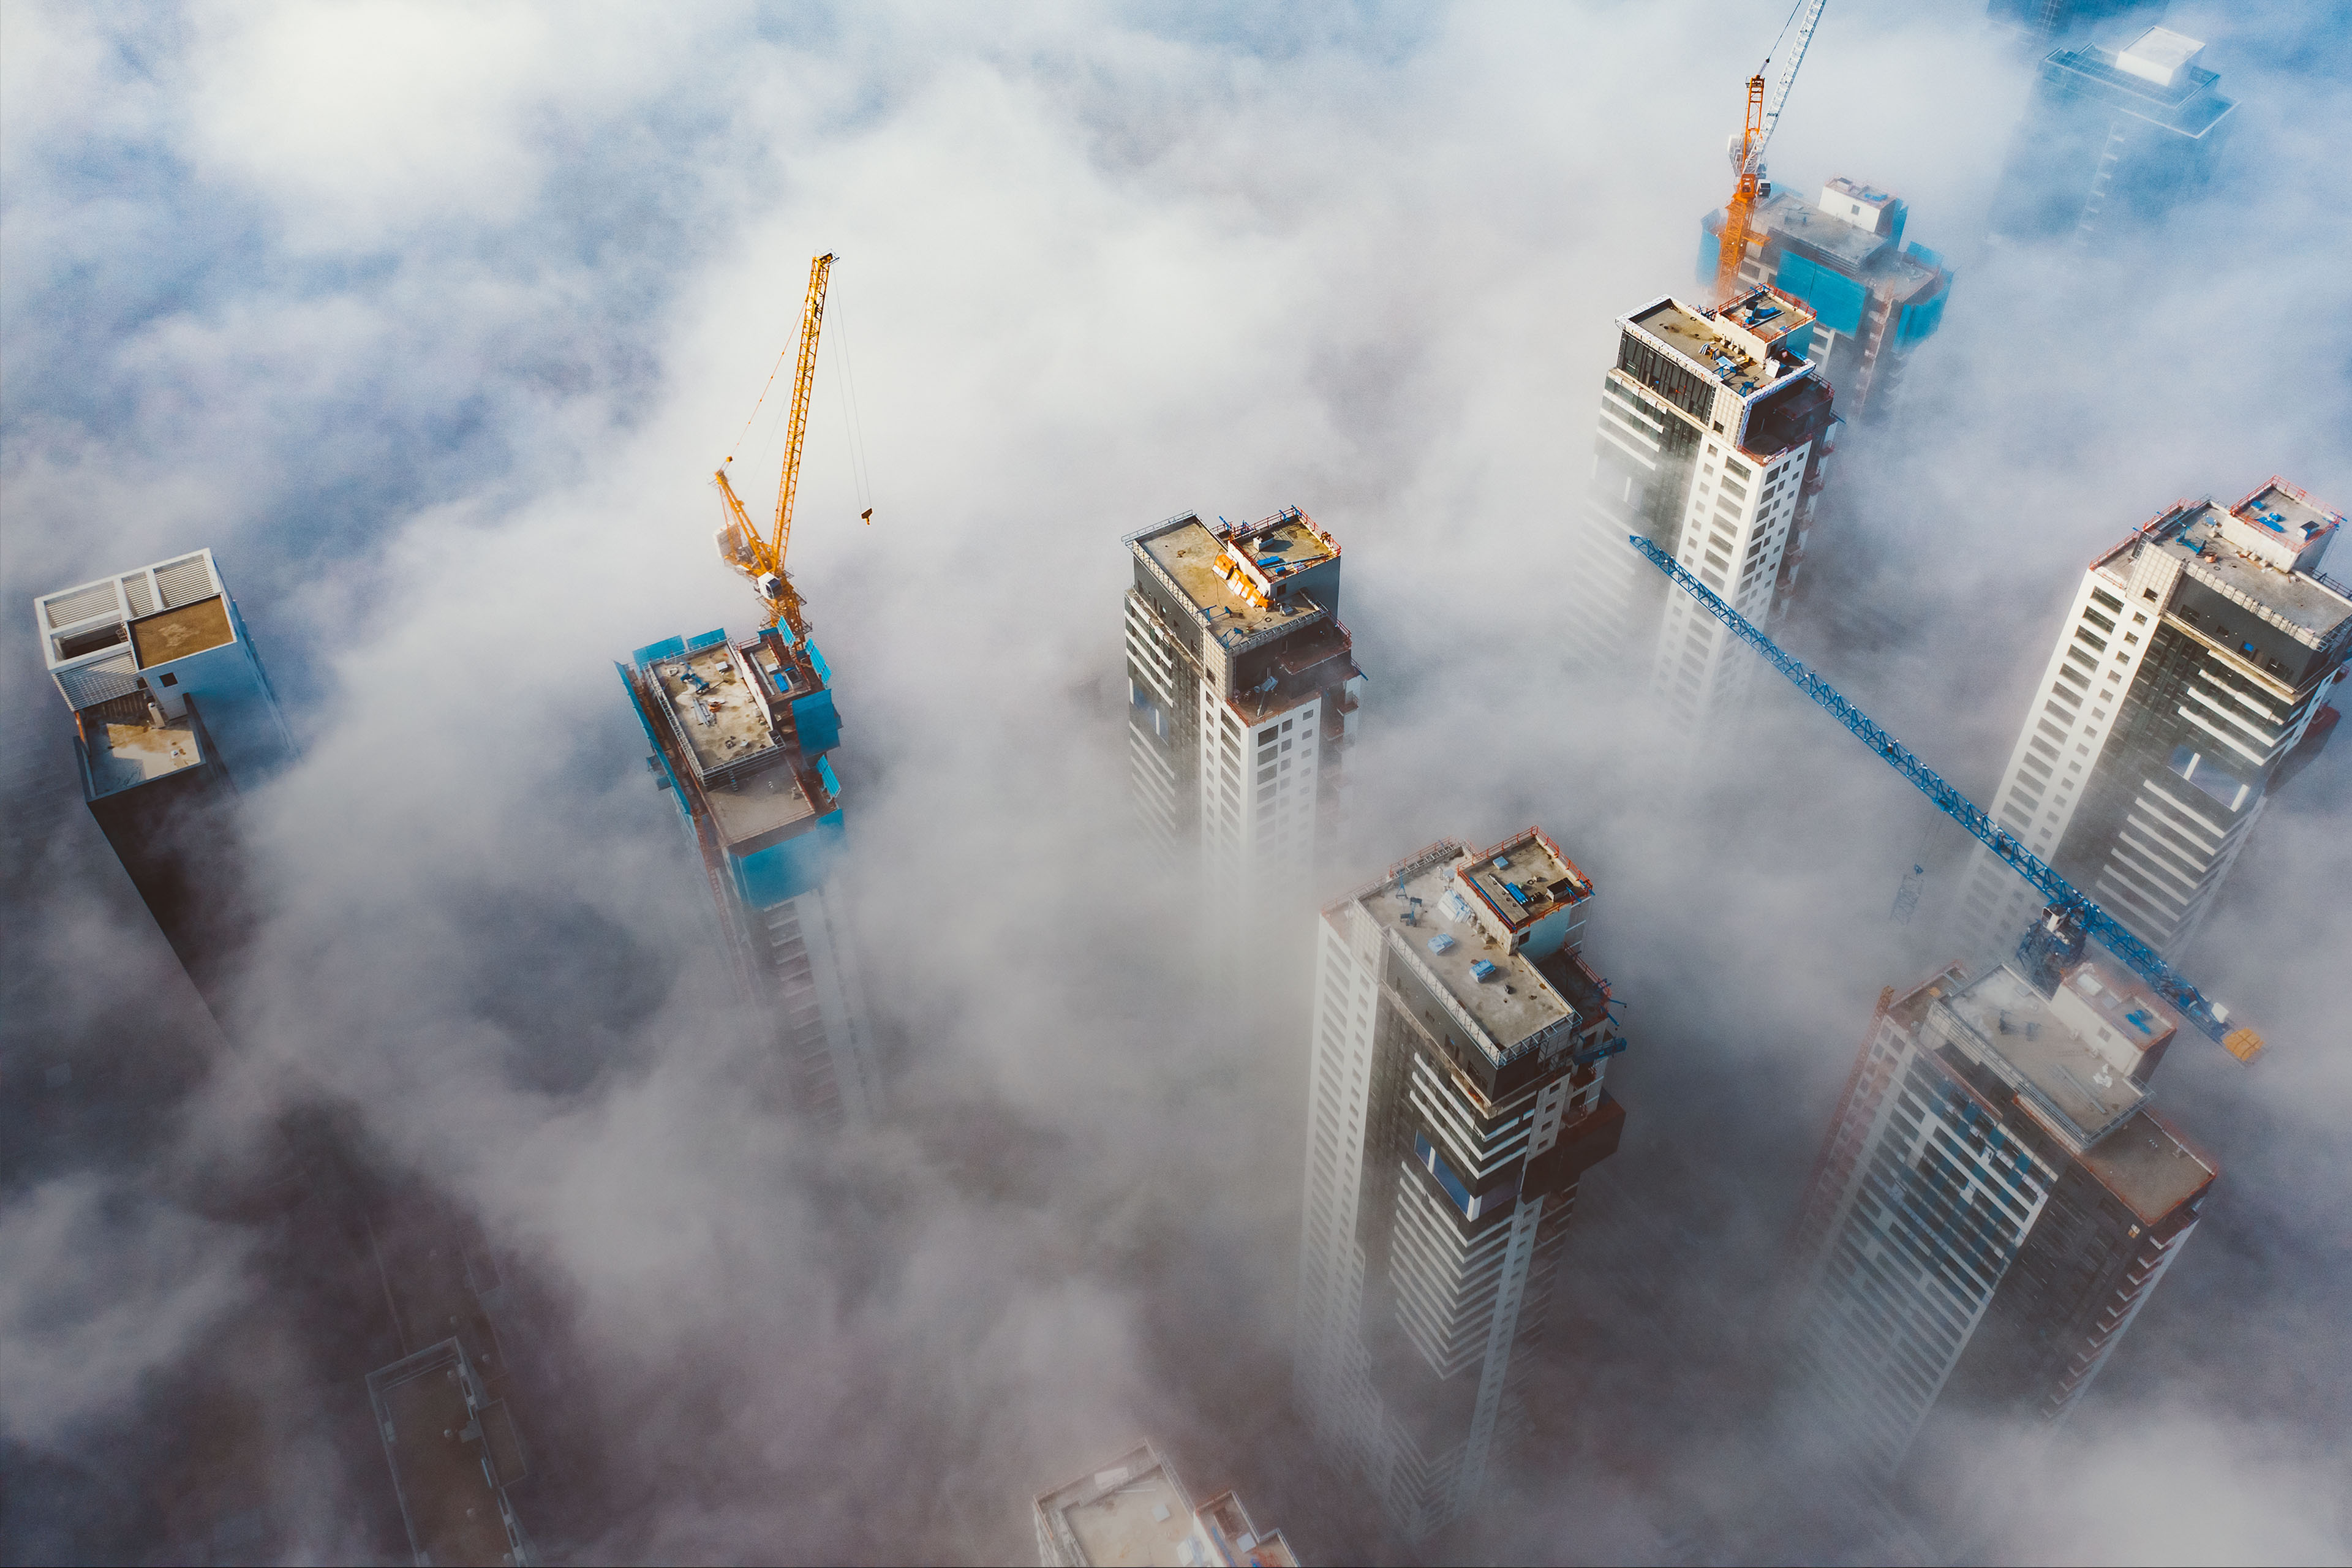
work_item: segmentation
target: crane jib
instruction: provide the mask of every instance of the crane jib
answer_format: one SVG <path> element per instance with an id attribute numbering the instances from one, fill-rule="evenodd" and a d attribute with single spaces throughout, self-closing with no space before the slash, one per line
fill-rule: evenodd
<path id="1" fill-rule="evenodd" d="M 1786 652 L 1654 542 L 1634 534 L 1628 542 L 1712 615 L 1928 796 L 1930 800 L 2069 915 L 2084 933 L 2107 948 L 2186 1019 L 2242 1060 L 2249 1060 L 2263 1048 L 2260 1037 L 2247 1028 L 2231 1029 L 2200 991 L 2143 941 L 2078 889 L 1842 695 L 1821 676 Z"/>

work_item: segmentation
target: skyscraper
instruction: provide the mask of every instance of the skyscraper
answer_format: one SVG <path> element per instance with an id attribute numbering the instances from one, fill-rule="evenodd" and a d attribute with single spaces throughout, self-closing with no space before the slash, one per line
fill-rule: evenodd
<path id="1" fill-rule="evenodd" d="M 2002 825 L 2152 945 L 2174 956 L 2193 938 L 2275 784 L 2325 743 L 2336 717 L 2321 700 L 2352 655 L 2352 593 L 2316 571 L 2342 518 L 2275 478 L 2227 510 L 2210 500 L 2179 501 L 2091 563 L 2072 602 L 1992 805 Z M 2040 906 L 2038 896 L 1988 850 L 1977 849 L 1963 882 L 1958 931 L 1968 952 L 2004 952 Z"/>
<path id="2" fill-rule="evenodd" d="M 814 643 L 772 625 L 753 637 L 731 640 L 722 629 L 641 647 L 617 669 L 653 750 L 646 761 L 659 786 L 672 793 L 708 876 L 720 930 L 744 994 L 771 1019 L 792 1100 L 817 1117 L 860 1126 L 879 1108 L 879 1068 L 856 957 L 836 880 L 845 831 L 840 783 L 826 754 L 839 744 L 839 727 L 827 665 Z"/>
<path id="3" fill-rule="evenodd" d="M 1767 626 L 1796 585 L 1806 530 L 1825 479 L 1833 416 L 1832 390 L 1809 358 L 1815 320 L 1801 300 L 1766 285 L 1711 310 L 1664 297 L 1621 319 L 1617 362 L 1603 381 L 1593 479 L 1566 590 L 1565 645 L 1585 665 L 1629 664 L 1647 676 L 1671 712 L 1688 723 L 1737 702 L 1755 668 L 1726 629 L 1683 595 L 1667 595 L 1664 580 L 1626 542 L 1636 533 L 1669 550 L 1749 620 Z"/>
<path id="4" fill-rule="evenodd" d="M 493 1398 L 460 1339 L 453 1336 L 370 1374 L 366 1388 L 394 1479 L 394 1489 L 419 1568 L 449 1563 L 530 1564 L 539 1561 L 509 1492 L 526 1473 L 521 1444 L 503 1399 Z"/>
<path id="5" fill-rule="evenodd" d="M 1108 1466 L 1035 1498 L 1033 1511 L 1041 1564 L 1045 1568 L 1295 1568 L 1297 1561 L 1281 1530 L 1261 1531 L 1234 1491 L 1228 1490 L 1196 1507 L 1173 1469 L 1147 1441 Z"/>
<path id="6" fill-rule="evenodd" d="M 2148 1106 L 2147 1081 L 2177 1024 L 2146 987 L 2099 962 L 2078 962 L 2043 991 L 2014 966 L 1995 967 L 1969 981 L 1957 967 L 1880 1005 L 1837 1110 L 1794 1237 L 1804 1285 L 1794 1329 L 1797 1361 L 1849 1436 L 1893 1471 L 1938 1404 L 2050 1422 L 2063 1416 L 2086 1390 L 2192 1232 L 2217 1168 Z"/>
<path id="7" fill-rule="evenodd" d="M 1540 1338 L 1581 1173 L 1616 1150 L 1624 1114 L 1601 1086 L 1606 1059 L 1624 1046 L 1609 1014 L 1610 992 L 1580 956 L 1595 889 L 1545 835 L 1530 828 L 1481 853 L 1444 840 L 1402 861 L 1378 881 L 1326 907 L 1319 915 L 1296 1384 L 1300 1407 L 1331 1453 L 1377 1495 L 1392 1527 L 1416 1540 L 1469 1510 L 1486 1481 L 1496 1444 L 1518 1427 L 1530 1345 Z"/>
<path id="8" fill-rule="evenodd" d="M 1173 853 L 1199 852 L 1207 869 L 1228 888 L 1264 879 L 1302 881 L 1337 821 L 1342 751 L 1354 739 L 1363 674 L 1353 662 L 1351 637 L 1339 620 L 1340 546 L 1295 507 L 1253 524 L 1209 526 L 1189 512 L 1128 536 L 1135 578 L 1125 596 L 1131 769 L 1138 806 L 1154 837 Z"/>
<path id="9" fill-rule="evenodd" d="M 2137 16 L 2143 24 L 2160 20 L 2167 0 L 1988 0 L 1987 16 L 1996 26 L 2015 31 L 2028 45 L 2038 45 L 2037 54 L 2053 44 L 2106 24 L 2120 24 L 2125 19 Z"/>
<path id="10" fill-rule="evenodd" d="M 1822 185 L 1818 203 L 1808 203 L 1792 189 L 1766 184 L 1752 212 L 1749 248 L 1738 276 L 1746 289 L 1766 284 L 1801 301 L 1813 316 L 1813 334 L 1804 353 L 1835 390 L 1837 413 L 1851 421 L 1881 416 L 1897 395 L 1905 369 L 1916 347 L 1938 329 L 1953 276 L 1937 253 L 1904 237 L 1908 205 L 1895 195 L 1840 176 Z M 1717 273 L 1724 212 L 1718 207 L 1703 216 L 1698 274 L 1710 286 Z"/>
<path id="11" fill-rule="evenodd" d="M 2161 216 L 2175 202 L 2200 190 L 2210 176 L 2236 104 L 2217 91 L 2218 75 L 2199 66 L 2203 42 L 2158 26 L 2118 50 L 2090 44 L 2053 50 L 2042 61 L 2033 94 L 2008 159 L 1990 216 L 1995 238 L 2023 242 L 2064 238 L 2081 246 L 2107 245 Z"/>
<path id="12" fill-rule="evenodd" d="M 87 804 L 180 962 L 215 1015 L 226 1026 L 226 988 L 253 924 L 235 808 L 239 790 L 263 784 L 296 757 L 292 738 L 246 625 L 219 575 L 210 550 L 39 596 L 35 608 L 49 674 L 74 714 L 78 767 Z"/>

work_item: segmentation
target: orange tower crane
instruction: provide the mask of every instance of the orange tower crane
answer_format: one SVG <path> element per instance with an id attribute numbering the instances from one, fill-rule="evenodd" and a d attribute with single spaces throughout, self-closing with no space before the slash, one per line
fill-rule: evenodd
<path id="1" fill-rule="evenodd" d="M 1718 305 L 1738 292 L 1738 276 L 1749 242 L 1753 210 L 1763 177 L 1765 152 L 1827 0 L 1799 0 L 1804 10 L 1791 52 L 1768 102 L 1766 79 L 1762 68 L 1747 81 L 1743 129 L 1729 147 L 1736 172 L 1735 186 L 1723 223 L 1715 293 Z"/>
<path id="2" fill-rule="evenodd" d="M 803 601 L 793 584 L 785 564 L 827 285 L 835 255 L 829 252 L 812 260 L 801 328 L 785 449 L 772 527 L 765 536 L 753 525 L 730 481 L 724 464 L 714 475 L 730 516 L 716 535 L 721 561 L 753 584 L 768 612 L 762 627 L 783 624 L 797 640 L 807 635 Z"/>

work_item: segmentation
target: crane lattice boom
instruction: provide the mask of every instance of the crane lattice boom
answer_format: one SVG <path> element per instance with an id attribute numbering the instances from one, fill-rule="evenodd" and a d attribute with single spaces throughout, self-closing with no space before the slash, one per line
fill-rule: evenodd
<path id="1" fill-rule="evenodd" d="M 1753 210 L 1763 174 L 1765 153 L 1827 0 L 1805 0 L 1805 11 L 1786 65 L 1768 100 L 1766 79 L 1761 69 L 1747 82 L 1747 108 L 1736 163 L 1735 190 L 1727 209 L 1721 241 L 1716 290 L 1717 303 L 1738 292 L 1738 274 L 1750 236 Z"/>
<path id="2" fill-rule="evenodd" d="M 1929 799 L 2048 898 L 2054 911 L 2085 935 L 2106 946 L 2178 1013 L 2242 1061 L 2251 1061 L 2263 1048 L 2263 1038 L 2252 1028 L 2231 1029 L 2214 1005 L 2145 942 L 2077 889 L 1801 661 L 1789 655 L 1658 546 L 1637 535 L 1628 541 L 1680 587 L 1918 788 Z"/>
<path id="3" fill-rule="evenodd" d="M 792 583 L 785 565 L 830 267 L 836 258 L 829 252 L 812 259 L 801 329 L 784 455 L 772 527 L 765 537 L 752 525 L 722 466 L 715 476 L 731 517 L 717 537 L 721 556 L 729 566 L 752 581 L 770 611 L 765 625 L 786 624 L 797 638 L 807 635 L 802 599 Z"/>

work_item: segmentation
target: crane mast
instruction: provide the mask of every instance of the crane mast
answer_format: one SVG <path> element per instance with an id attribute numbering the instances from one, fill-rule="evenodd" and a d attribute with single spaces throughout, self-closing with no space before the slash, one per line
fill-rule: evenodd
<path id="1" fill-rule="evenodd" d="M 773 522 L 765 536 L 751 522 L 723 467 L 714 474 L 730 517 L 716 537 L 721 559 L 729 567 L 752 582 L 769 613 L 762 626 L 786 625 L 796 639 L 807 636 L 803 601 L 792 583 L 785 565 L 826 290 L 835 254 L 827 253 L 813 258 L 803 314 L 783 459 Z"/>
<path id="2" fill-rule="evenodd" d="M 1810 668 L 1780 647 L 1656 544 L 1637 535 L 1628 542 L 1739 638 L 1757 650 L 1798 688 L 1922 791 L 1942 812 L 1958 823 L 2051 900 L 2041 923 L 2026 941 L 2040 951 L 2076 949 L 2084 936 L 2098 941 L 2137 973 L 2174 1010 L 2242 1061 L 2251 1062 L 2264 1047 L 2261 1035 L 2249 1027 L 2230 1028 L 2225 1009 L 2210 1002 L 2143 941 L 2079 890 Z"/>
<path id="3" fill-rule="evenodd" d="M 1738 293 L 1738 276 L 1751 232 L 1752 215 L 1763 174 L 1766 150 L 1827 0 L 1803 0 L 1804 9 L 1791 54 L 1768 100 L 1766 78 L 1761 69 L 1748 79 L 1743 128 L 1734 155 L 1736 169 L 1735 189 L 1726 211 L 1716 284 L 1717 303 Z"/>

